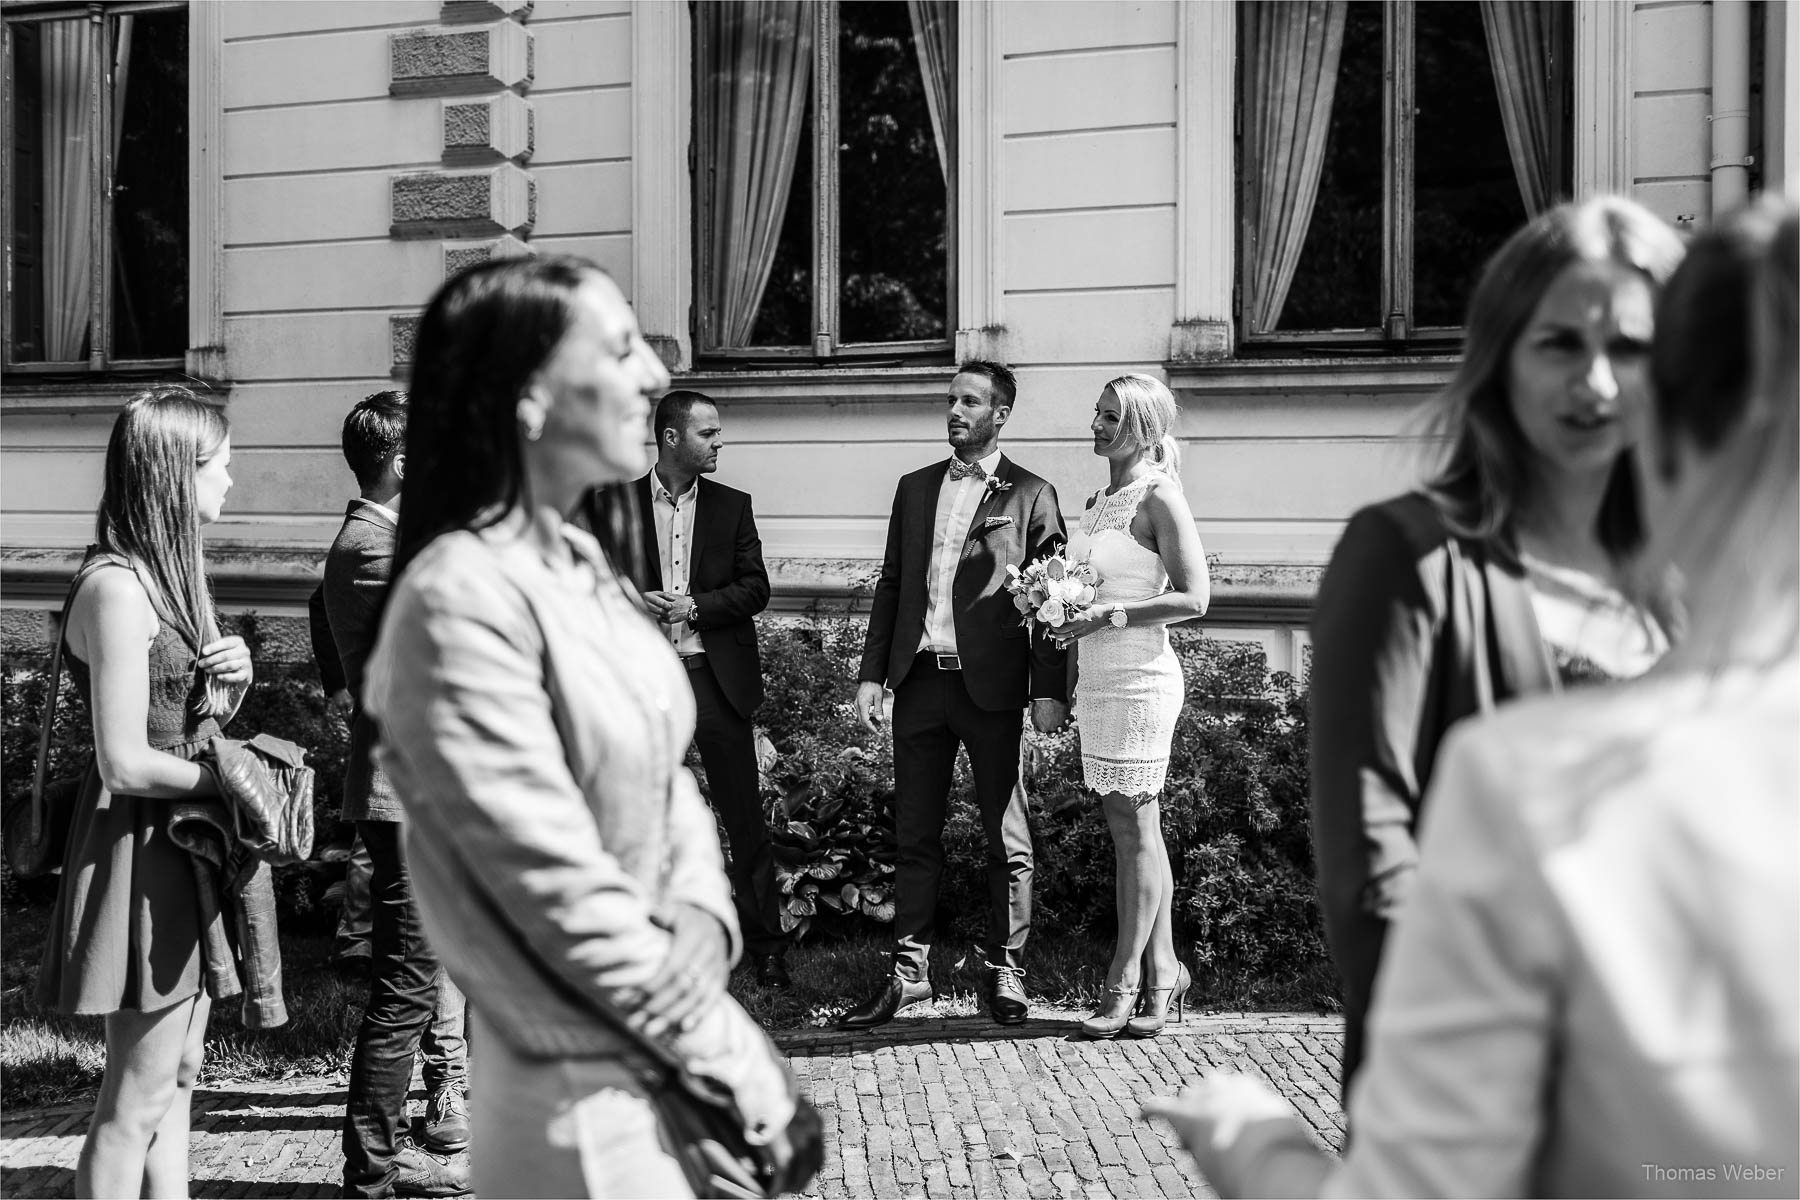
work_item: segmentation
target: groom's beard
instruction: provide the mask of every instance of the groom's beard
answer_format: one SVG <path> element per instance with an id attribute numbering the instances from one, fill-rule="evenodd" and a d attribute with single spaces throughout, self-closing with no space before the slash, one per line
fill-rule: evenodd
<path id="1" fill-rule="evenodd" d="M 950 426 L 947 431 L 947 440 L 950 445 L 957 448 L 976 446 L 993 446 L 997 440 L 997 425 L 990 419 L 960 427 Z"/>

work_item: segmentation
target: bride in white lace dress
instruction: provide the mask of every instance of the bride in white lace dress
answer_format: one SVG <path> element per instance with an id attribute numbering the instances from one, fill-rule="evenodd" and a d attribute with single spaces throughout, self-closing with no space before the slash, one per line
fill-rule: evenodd
<path id="1" fill-rule="evenodd" d="M 1205 614 L 1211 589 L 1204 554 L 1179 477 L 1179 447 L 1170 433 L 1179 413 L 1173 396 L 1161 382 L 1133 373 L 1114 380 L 1100 394 L 1091 428 L 1094 452 L 1109 461 L 1110 485 L 1095 494 L 1069 544 L 1070 559 L 1089 562 L 1101 577 L 1095 602 L 1053 633 L 1059 642 L 1077 646 L 1069 661 L 1077 676 L 1073 696 L 1086 786 L 1100 796 L 1115 847 L 1118 935 L 1102 1007 L 1080 1027 L 1086 1037 L 1153 1036 L 1161 1031 L 1171 1006 L 1177 1006 L 1191 979 L 1176 957 L 1172 935 L 1172 872 L 1161 832 L 1159 797 L 1164 787 L 1174 726 L 1183 704 L 1184 676 L 1167 634 L 1167 624 Z"/>

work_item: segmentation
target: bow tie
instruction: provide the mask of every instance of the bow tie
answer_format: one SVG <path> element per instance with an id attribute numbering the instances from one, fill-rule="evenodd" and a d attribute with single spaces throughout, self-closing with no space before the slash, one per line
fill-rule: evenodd
<path id="1" fill-rule="evenodd" d="M 971 477 L 984 481 L 988 476 L 979 462 L 965 463 L 959 459 L 954 457 L 950 460 L 949 471 L 949 478 L 953 481 Z"/>

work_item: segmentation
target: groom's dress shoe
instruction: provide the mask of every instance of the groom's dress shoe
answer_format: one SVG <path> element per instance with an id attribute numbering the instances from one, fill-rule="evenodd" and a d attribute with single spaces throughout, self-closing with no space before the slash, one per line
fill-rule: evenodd
<path id="1" fill-rule="evenodd" d="M 989 1010 L 994 1020 L 1001 1025 L 1016 1025 L 1024 1022 L 1028 1014 L 1028 1003 L 1023 987 L 1023 973 L 1014 967 L 989 965 L 986 971 L 985 989 Z"/>
<path id="2" fill-rule="evenodd" d="M 847 1012 L 838 1022 L 838 1029 L 870 1029 L 887 1023 L 905 1006 L 934 997 L 934 990 L 929 980 L 909 981 L 896 976 L 890 976 L 881 990 L 862 1005 Z"/>

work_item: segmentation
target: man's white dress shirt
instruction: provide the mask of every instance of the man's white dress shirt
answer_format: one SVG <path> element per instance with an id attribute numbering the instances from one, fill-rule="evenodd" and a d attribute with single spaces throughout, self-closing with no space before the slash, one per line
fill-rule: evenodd
<path id="1" fill-rule="evenodd" d="M 689 579 L 698 495 L 698 478 L 694 480 L 681 497 L 671 495 L 656 472 L 651 470 L 652 506 L 657 534 L 657 549 L 665 591 L 684 596 L 689 595 Z M 688 621 L 675 621 L 667 627 L 667 636 L 678 653 L 684 657 L 704 652 L 701 639 Z"/>
<path id="2" fill-rule="evenodd" d="M 992 478 L 1002 455 L 997 449 L 977 462 L 987 477 L 970 475 L 954 480 L 946 470 L 936 505 L 930 564 L 927 576 L 928 602 L 924 633 L 918 649 L 950 653 L 958 652 L 952 601 L 954 578 L 961 559 L 974 513 L 987 493 L 987 479 Z"/>

